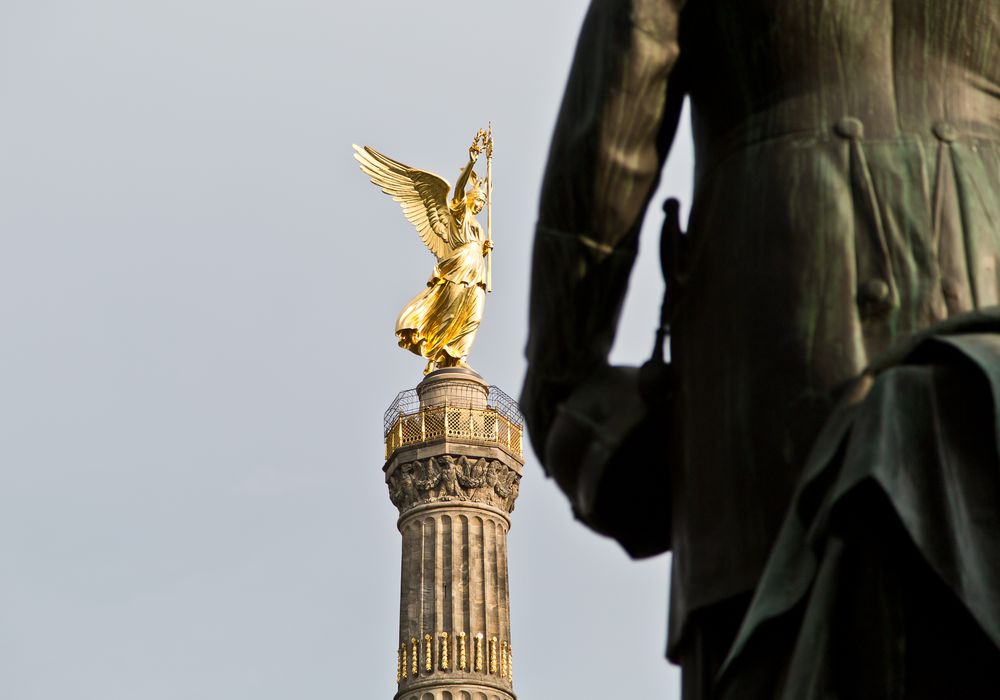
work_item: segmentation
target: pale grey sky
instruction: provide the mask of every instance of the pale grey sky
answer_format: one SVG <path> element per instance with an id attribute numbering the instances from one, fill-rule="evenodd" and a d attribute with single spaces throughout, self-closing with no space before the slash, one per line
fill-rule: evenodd
<path id="1" fill-rule="evenodd" d="M 516 397 L 522 374 L 530 242 L 541 171 L 585 1 L 470 3 L 454 1 L 351 3 L 311 0 L 6 0 L 0 7 L 0 537 L 0 698 L 6 700 L 234 700 L 389 698 L 393 695 L 400 542 L 382 478 L 381 414 L 397 392 L 420 381 L 422 361 L 396 348 L 392 332 L 396 312 L 424 283 L 433 261 L 395 204 L 365 181 L 351 157 L 350 143 L 364 143 L 453 180 L 474 132 L 492 118 L 495 130 L 494 287 L 470 362 L 490 381 Z M 515 689 L 520 698 L 677 698 L 677 674 L 664 660 L 668 558 L 633 564 L 615 545 L 584 530 L 531 456 L 509 535 Z M 615 359 L 638 362 L 648 355 L 662 288 L 654 255 L 660 208 L 653 204 Z M 691 140 L 684 126 L 662 190 L 690 199 Z"/>

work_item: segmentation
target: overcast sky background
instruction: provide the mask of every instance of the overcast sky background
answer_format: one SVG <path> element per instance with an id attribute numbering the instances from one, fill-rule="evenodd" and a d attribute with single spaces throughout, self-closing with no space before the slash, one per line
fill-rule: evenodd
<path id="1" fill-rule="evenodd" d="M 366 181 L 351 158 L 350 143 L 364 143 L 454 181 L 474 132 L 492 118 L 495 132 L 494 287 L 470 362 L 487 380 L 518 396 L 523 369 L 530 245 L 541 169 L 586 2 L 343 2 L 312 0 L 4 0 L 0 6 L 0 553 L 0 698 L 7 700 L 273 700 L 388 699 L 394 695 L 400 540 L 383 479 L 382 413 L 397 393 L 421 380 L 422 360 L 395 347 L 392 327 L 399 308 L 422 287 L 434 261 L 396 205 Z M 515 691 L 521 699 L 638 697 L 677 698 L 678 675 L 664 660 L 669 558 L 634 563 L 613 543 L 591 534 L 572 520 L 568 505 L 529 455 L 509 539 Z M 614 359 L 639 363 L 649 354 L 662 288 L 654 252 L 661 211 L 654 202 Z M 660 189 L 690 202 L 691 147 L 685 123 Z"/>

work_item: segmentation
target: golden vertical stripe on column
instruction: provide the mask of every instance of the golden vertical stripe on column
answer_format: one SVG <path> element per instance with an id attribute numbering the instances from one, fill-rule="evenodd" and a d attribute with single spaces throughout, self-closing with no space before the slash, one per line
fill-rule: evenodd
<path id="1" fill-rule="evenodd" d="M 508 672 L 507 677 L 508 681 L 512 683 L 512 669 L 513 665 L 512 656 L 512 646 L 508 645 Z"/>
<path id="2" fill-rule="evenodd" d="M 502 640 L 501 644 L 500 667 L 500 672 L 501 678 L 506 678 L 507 676 L 508 659 L 507 658 L 507 642 Z"/>
<path id="3" fill-rule="evenodd" d="M 449 641 L 449 636 L 447 632 L 441 632 L 440 668 L 444 671 L 448 671 L 449 665 L 448 649 Z"/>
<path id="4" fill-rule="evenodd" d="M 412 659 L 412 675 L 417 678 L 418 672 L 418 642 L 415 637 L 411 637 Z M 405 671 L 404 676 L 405 678 Z"/>
<path id="5" fill-rule="evenodd" d="M 405 642 L 402 646 L 402 669 L 401 678 L 406 680 L 407 676 L 407 652 Z"/>
<path id="6" fill-rule="evenodd" d="M 396 681 L 399 685 L 401 678 L 401 666 L 400 651 L 398 648 L 396 651 Z"/>
<path id="7" fill-rule="evenodd" d="M 495 636 L 490 639 L 489 657 L 489 673 L 495 675 L 497 672 L 497 639 Z"/>
<path id="8" fill-rule="evenodd" d="M 476 637 L 475 662 L 475 671 L 481 673 L 483 670 L 483 636 L 480 632 Z"/>
<path id="9" fill-rule="evenodd" d="M 467 666 L 466 649 L 466 636 L 465 632 L 459 632 L 459 666 L 460 670 L 465 671 Z"/>
<path id="10" fill-rule="evenodd" d="M 432 638 L 429 633 L 424 635 L 425 647 L 425 663 L 424 668 L 429 674 L 433 669 L 433 661 L 432 657 L 433 653 L 432 642 Z"/>

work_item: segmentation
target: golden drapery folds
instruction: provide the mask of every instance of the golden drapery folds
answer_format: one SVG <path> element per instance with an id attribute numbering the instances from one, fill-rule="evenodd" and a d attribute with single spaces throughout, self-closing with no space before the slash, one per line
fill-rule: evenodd
<path id="1" fill-rule="evenodd" d="M 395 330 L 399 346 L 427 359 L 425 374 L 442 367 L 469 367 L 466 360 L 481 322 L 488 283 L 486 258 L 492 249 L 491 231 L 485 233 L 475 217 L 489 202 L 491 183 L 478 177 L 472 169 L 484 149 L 491 160 L 493 143 L 491 131 L 479 130 L 469 149 L 469 158 L 462 170 L 449 203 L 450 184 L 438 175 L 411 167 L 382 154 L 368 146 L 354 146 L 355 158 L 371 181 L 400 204 L 406 217 L 416 228 L 421 239 L 438 259 L 425 288 L 404 307 L 397 319 Z"/>

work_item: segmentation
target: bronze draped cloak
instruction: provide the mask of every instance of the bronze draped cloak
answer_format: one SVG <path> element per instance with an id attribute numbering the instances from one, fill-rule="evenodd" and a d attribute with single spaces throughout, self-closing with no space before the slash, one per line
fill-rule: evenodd
<path id="1" fill-rule="evenodd" d="M 786 517 L 713 696 L 722 699 L 815 700 L 830 698 L 995 698 L 1000 680 L 1000 354 L 1000 307 L 955 316 L 907 339 L 877 361 L 844 397 L 814 443 Z"/>

